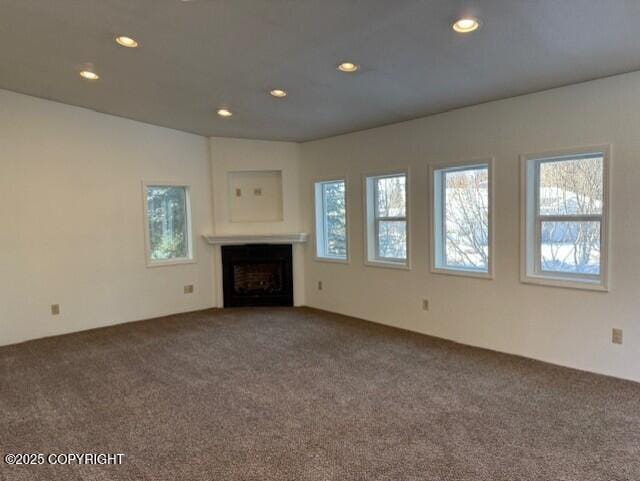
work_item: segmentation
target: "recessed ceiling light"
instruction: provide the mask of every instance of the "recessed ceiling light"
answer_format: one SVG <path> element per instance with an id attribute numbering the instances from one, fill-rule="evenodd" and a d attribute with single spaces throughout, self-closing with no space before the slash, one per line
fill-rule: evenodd
<path id="1" fill-rule="evenodd" d="M 480 23 L 477 19 L 470 17 L 466 17 L 457 20 L 452 26 L 453 30 L 459 33 L 468 33 L 472 32 L 476 30 L 480 27 Z"/>
<path id="2" fill-rule="evenodd" d="M 97 80 L 100 78 L 99 75 L 92 71 L 88 70 L 83 70 L 78 74 L 85 79 L 95 81 L 93 80 Z"/>
<path id="3" fill-rule="evenodd" d="M 120 45 L 127 48 L 135 48 L 139 46 L 138 42 L 134 39 L 130 37 L 126 36 L 119 36 L 115 38 L 115 41 Z"/>
<path id="4" fill-rule="evenodd" d="M 274 89 L 270 91 L 270 95 L 277 98 L 283 98 L 287 96 L 287 92 L 285 90 L 279 89 Z"/>
<path id="5" fill-rule="evenodd" d="M 343 62 L 338 65 L 337 69 L 343 72 L 350 73 L 356 72 L 359 68 L 358 65 L 352 62 Z"/>
<path id="6" fill-rule="evenodd" d="M 223 108 L 217 110 L 217 113 L 219 116 L 227 118 L 232 116 L 233 114 L 230 110 Z"/>

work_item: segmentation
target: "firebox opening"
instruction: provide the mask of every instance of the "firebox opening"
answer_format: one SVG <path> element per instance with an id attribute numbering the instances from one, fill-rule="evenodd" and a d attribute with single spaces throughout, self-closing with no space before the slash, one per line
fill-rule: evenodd
<path id="1" fill-rule="evenodd" d="M 243 245 L 239 246 L 222 246 L 223 282 L 224 307 L 269 306 L 293 306 L 293 296 L 292 251 L 291 245 Z"/>

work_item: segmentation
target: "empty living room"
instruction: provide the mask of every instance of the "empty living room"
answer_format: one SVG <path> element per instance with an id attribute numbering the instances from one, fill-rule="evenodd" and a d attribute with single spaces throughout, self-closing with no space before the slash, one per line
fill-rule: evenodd
<path id="1" fill-rule="evenodd" d="M 640 481 L 640 0 L 0 0 L 0 481 Z"/>

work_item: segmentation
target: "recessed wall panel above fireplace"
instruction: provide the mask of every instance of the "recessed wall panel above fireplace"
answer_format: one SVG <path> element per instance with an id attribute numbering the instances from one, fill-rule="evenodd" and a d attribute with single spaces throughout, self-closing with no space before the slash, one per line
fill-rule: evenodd
<path id="1" fill-rule="evenodd" d="M 265 170 L 263 171 L 237 171 L 228 173 L 229 218 L 231 222 L 277 222 L 283 220 L 282 172 L 278 170 Z"/>

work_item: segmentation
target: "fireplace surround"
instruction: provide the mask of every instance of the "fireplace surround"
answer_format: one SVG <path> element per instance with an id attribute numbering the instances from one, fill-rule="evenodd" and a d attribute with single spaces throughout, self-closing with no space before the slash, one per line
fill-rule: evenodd
<path id="1" fill-rule="evenodd" d="M 224 307 L 271 306 L 293 306 L 293 279 L 292 248 L 290 244 L 285 245 L 277 244 L 249 244 L 245 245 L 225 245 L 221 247 Z"/>

